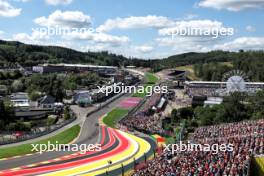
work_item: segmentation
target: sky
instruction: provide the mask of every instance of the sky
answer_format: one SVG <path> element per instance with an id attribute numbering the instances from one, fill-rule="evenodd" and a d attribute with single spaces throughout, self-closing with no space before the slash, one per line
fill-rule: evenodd
<path id="1" fill-rule="evenodd" d="M 112 53 L 120 54 L 130 57 L 135 57 L 149 59 L 165 58 L 171 55 L 189 52 L 205 52 L 213 50 L 218 50 L 237 51 L 241 49 L 248 50 L 257 50 L 264 49 L 264 36 L 262 31 L 264 31 L 264 0 L 157 0 L 0 0 L 0 39 L 24 42 L 28 44 L 53 45 L 66 47 L 81 51 L 108 51 Z M 199 33 L 192 33 L 194 29 L 199 31 Z"/>

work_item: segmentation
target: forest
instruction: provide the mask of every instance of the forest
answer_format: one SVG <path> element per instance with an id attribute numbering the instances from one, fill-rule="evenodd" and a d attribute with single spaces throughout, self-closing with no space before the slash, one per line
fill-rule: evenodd
<path id="1" fill-rule="evenodd" d="M 27 67 L 45 63 L 76 63 L 100 65 L 105 65 L 121 67 L 132 65 L 138 67 L 150 67 L 154 73 L 155 72 L 169 68 L 174 68 L 178 66 L 193 65 L 196 76 L 203 80 L 212 81 L 216 81 L 221 80 L 223 74 L 231 70 L 242 70 L 247 74 L 252 81 L 264 81 L 264 51 L 248 51 L 240 50 L 239 52 L 217 51 L 213 51 L 205 53 L 194 53 L 194 52 L 176 55 L 161 59 L 149 58 L 151 59 L 129 58 L 105 51 L 99 52 L 80 52 L 72 49 L 55 46 L 49 46 L 29 45 L 13 41 L 4 41 L 0 40 L 0 67 L 14 67 L 16 62 Z M 224 62 L 230 64 L 220 64 Z"/>
<path id="2" fill-rule="evenodd" d="M 129 64 L 129 59 L 121 55 L 112 54 L 106 51 L 104 52 L 89 52 L 91 51 L 84 52 L 80 52 L 72 49 L 55 46 L 49 46 L 29 45 L 18 42 L 10 41 L 4 41 L 0 40 L 0 67 L 15 67 L 14 63 L 18 63 L 24 66 L 32 66 L 44 63 L 73 63 L 71 64 L 78 63 L 100 65 L 122 66 L 126 63 Z"/>

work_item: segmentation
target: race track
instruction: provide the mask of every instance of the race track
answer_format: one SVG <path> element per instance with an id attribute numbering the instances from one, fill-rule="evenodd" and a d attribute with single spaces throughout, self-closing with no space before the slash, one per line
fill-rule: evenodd
<path id="1" fill-rule="evenodd" d="M 133 135 L 119 130 L 110 128 L 103 125 L 96 127 L 99 129 L 97 134 L 94 124 L 98 122 L 99 116 L 103 113 L 107 113 L 113 106 L 108 106 L 101 112 L 96 113 L 92 115 L 93 117 L 97 116 L 96 119 L 92 118 L 88 118 L 84 123 L 83 127 L 94 125 L 94 129 L 83 129 L 79 138 L 76 143 L 81 144 L 82 142 L 87 143 L 92 140 L 94 145 L 97 142 L 101 144 L 101 151 L 88 151 L 83 153 L 79 152 L 48 152 L 43 154 L 44 158 L 39 153 L 32 156 L 26 156 L 22 158 L 14 159 L 16 165 L 12 165 L 12 160 L 8 161 L 0 161 L 0 175 L 7 176 L 30 175 L 48 175 L 46 176 L 55 175 L 59 175 L 63 176 L 68 175 L 88 175 L 92 176 L 99 175 L 119 175 L 134 168 L 135 164 L 143 161 L 152 156 L 153 152 L 156 148 L 156 143 L 150 138 L 145 136 L 139 137 Z M 126 96 L 118 100 L 111 103 L 111 105 L 117 105 L 121 102 L 130 102 L 126 100 Z M 26 159 L 38 157 L 35 162 Z M 18 160 L 24 161 L 19 164 Z M 129 107 L 133 105 L 125 105 Z M 1 166 L 1 162 L 5 164 Z"/>

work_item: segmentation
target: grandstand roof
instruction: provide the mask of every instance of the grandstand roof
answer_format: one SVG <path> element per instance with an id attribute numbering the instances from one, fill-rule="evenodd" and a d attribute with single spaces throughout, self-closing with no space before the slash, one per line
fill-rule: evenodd
<path id="1" fill-rule="evenodd" d="M 213 81 L 185 81 L 185 84 L 225 84 L 228 82 Z M 248 85 L 264 85 L 264 82 L 244 82 Z"/>
<path id="2" fill-rule="evenodd" d="M 79 64 L 66 64 L 60 63 L 62 64 L 44 64 L 40 66 L 57 66 L 72 67 L 87 68 L 108 68 L 117 69 L 117 67 L 111 66 L 105 66 L 93 65 Z"/>

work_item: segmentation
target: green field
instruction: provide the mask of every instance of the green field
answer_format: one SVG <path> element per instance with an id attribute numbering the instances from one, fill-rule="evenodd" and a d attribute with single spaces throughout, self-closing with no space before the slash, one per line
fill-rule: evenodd
<path id="1" fill-rule="evenodd" d="M 71 142 L 78 136 L 80 131 L 80 126 L 78 125 L 76 125 L 66 130 L 61 133 L 54 136 L 50 138 L 33 143 L 34 144 L 47 144 L 48 142 L 48 141 L 52 144 L 56 144 L 56 140 L 58 143 L 59 144 L 67 144 Z M 3 158 L 21 155 L 32 153 L 34 153 L 30 150 L 32 150 L 32 145 L 30 144 L 24 144 L 17 146 L 13 147 L 3 148 L 0 149 L 0 159 Z"/>
<path id="2" fill-rule="evenodd" d="M 153 84 L 154 84 L 158 81 L 158 77 L 156 76 L 155 75 L 155 74 L 148 72 L 146 74 L 145 72 L 146 83 Z"/>
<path id="3" fill-rule="evenodd" d="M 115 126 L 129 111 L 129 109 L 126 109 L 116 108 L 114 109 L 106 115 L 103 119 L 104 124 L 105 124 L 109 127 L 115 128 Z"/>
<path id="4" fill-rule="evenodd" d="M 156 85 L 154 84 L 158 81 L 158 77 L 155 76 L 155 74 L 148 72 L 146 73 L 145 74 L 145 84 L 143 85 L 145 89 L 144 93 L 140 92 L 135 93 L 134 92 L 133 97 L 137 97 L 144 98 L 146 96 L 147 92 L 146 90 L 147 86 L 151 86 Z"/>
<path id="5" fill-rule="evenodd" d="M 134 97 L 144 98 L 147 94 L 147 88 L 148 86 L 152 86 L 155 84 L 144 84 L 143 87 L 144 85 L 144 90 L 146 91 L 142 92 L 138 92 L 133 94 L 133 98 Z"/>
<path id="6" fill-rule="evenodd" d="M 110 112 L 103 118 L 103 123 L 109 127 L 115 128 L 116 124 L 126 115 L 127 115 L 130 110 L 130 109 L 115 108 Z M 158 78 L 153 74 L 148 72 L 146 73 L 145 74 L 145 82 L 144 87 L 146 91 L 146 86 L 153 86 L 158 80 Z M 139 92 L 138 92 L 134 94 L 133 93 L 133 97 L 140 97 L 142 98 L 146 96 L 147 92 L 145 91 L 143 92 L 145 93 Z"/>

